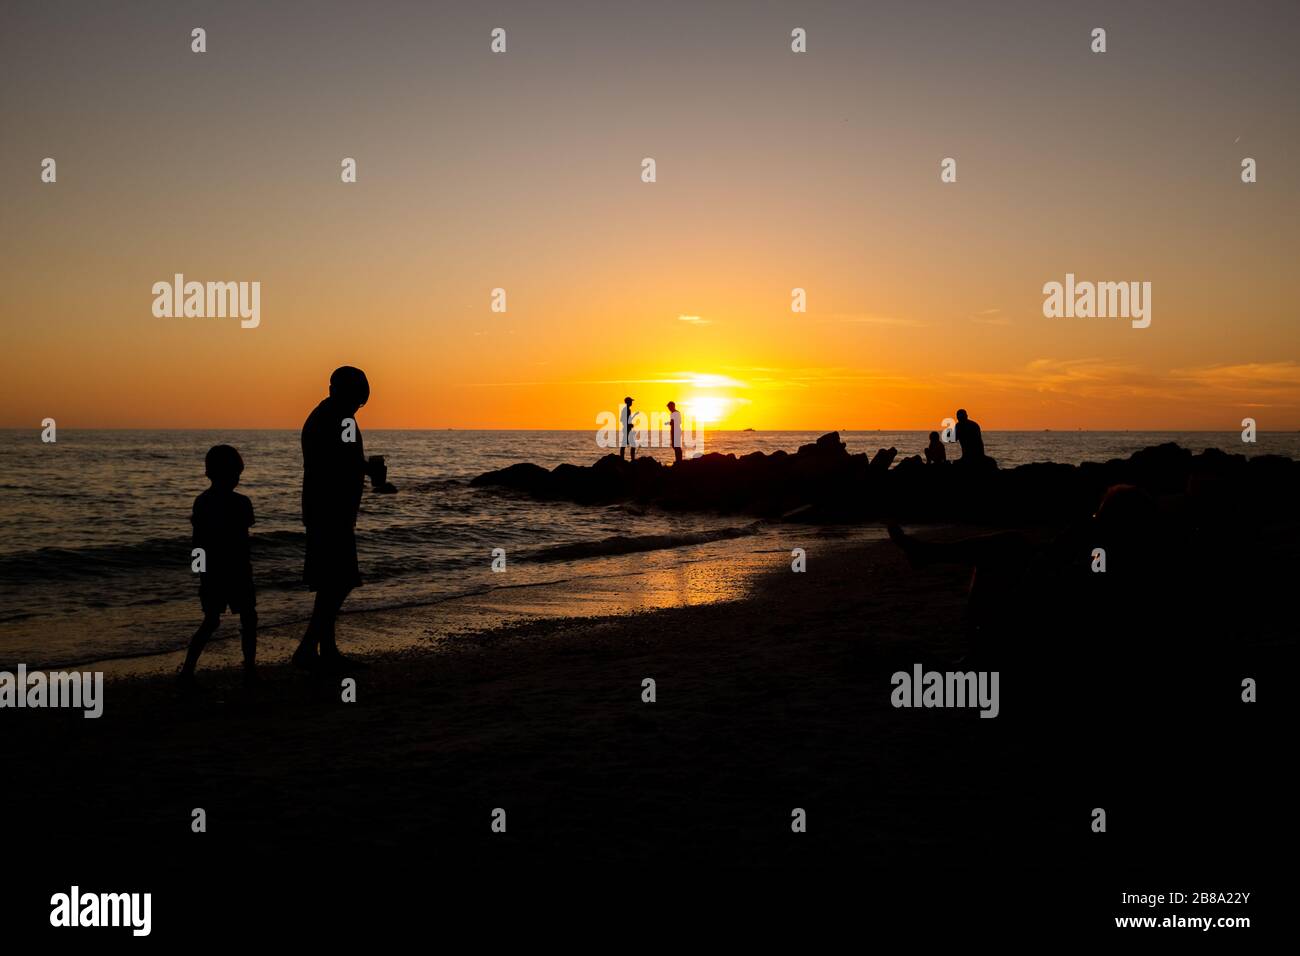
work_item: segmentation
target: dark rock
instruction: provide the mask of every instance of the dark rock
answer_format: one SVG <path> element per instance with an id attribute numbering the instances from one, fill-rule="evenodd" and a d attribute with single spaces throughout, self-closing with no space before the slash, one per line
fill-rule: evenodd
<path id="1" fill-rule="evenodd" d="M 535 494 L 545 489 L 551 481 L 552 473 L 540 466 L 530 463 L 517 463 L 506 468 L 479 475 L 469 483 L 473 486 L 483 486 L 488 485 L 509 488 Z M 567 466 L 576 470 L 576 466 Z"/>
<path id="2" fill-rule="evenodd" d="M 881 474 L 887 471 L 897 455 L 897 449 L 892 447 L 888 449 L 879 449 L 876 454 L 871 460 L 870 465 L 870 473 L 873 475 Z"/>
<path id="3" fill-rule="evenodd" d="M 471 485 L 506 489 L 540 498 L 595 504 L 632 501 L 669 510 L 743 513 L 791 521 L 856 522 L 887 518 L 899 521 L 958 521 L 1000 524 L 1068 521 L 1092 515 L 1108 486 L 1133 483 L 1159 498 L 1191 493 L 1202 513 L 1231 513 L 1237 521 L 1260 520 L 1292 511 L 1300 486 L 1300 464 L 1280 456 L 1247 457 L 1210 448 L 1196 455 L 1172 443 L 1146 448 L 1125 459 L 1079 464 L 1036 463 L 1004 470 L 991 458 L 939 466 L 925 465 L 919 456 L 909 456 L 893 467 L 897 449 L 880 449 L 870 461 L 865 454 L 851 455 L 835 431 L 800 448 L 796 454 L 755 452 L 738 457 L 713 453 L 668 467 L 648 456 L 631 461 L 610 453 L 588 467 L 561 465 L 550 471 L 532 464 L 519 464 L 478 476 Z"/>

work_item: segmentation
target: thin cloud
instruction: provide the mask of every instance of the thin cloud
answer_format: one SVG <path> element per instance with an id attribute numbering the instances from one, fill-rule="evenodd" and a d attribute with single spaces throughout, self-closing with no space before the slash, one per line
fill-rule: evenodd
<path id="1" fill-rule="evenodd" d="M 910 318 L 859 313 L 831 314 L 827 321 L 846 324 L 866 324 L 899 327 L 926 327 L 928 323 Z"/>
<path id="2" fill-rule="evenodd" d="M 1300 392 L 1300 364 L 1291 360 L 1265 363 L 1245 363 L 1171 369 L 1170 377 L 1203 387 L 1232 391 L 1246 391 L 1257 393 L 1262 391 L 1283 392 Z"/>
<path id="3" fill-rule="evenodd" d="M 1022 369 L 1004 372 L 957 373 L 944 377 L 952 382 L 1010 392 L 1022 392 L 1067 402 L 1105 405 L 1119 398 L 1171 402 L 1190 405 L 1220 404 L 1241 407 L 1294 407 L 1300 403 L 1300 364 L 1292 361 L 1189 367 L 1162 371 L 1094 358 L 1070 359 L 1040 358 L 1028 362 Z"/>
<path id="4" fill-rule="evenodd" d="M 980 324 L 999 326 L 1007 326 L 1011 324 L 1010 318 L 1002 314 L 1001 308 L 993 308 L 981 311 L 971 316 L 971 321 Z"/>
<path id="5" fill-rule="evenodd" d="M 699 388 L 743 388 L 748 387 L 747 383 L 724 375 L 686 371 L 663 373 L 663 377 L 636 379 L 537 381 L 490 382 L 464 383 L 462 387 L 566 387 L 596 385 L 605 386 L 654 385 L 689 385 Z"/>
<path id="6" fill-rule="evenodd" d="M 1162 395 L 1163 391 L 1143 384 L 1151 378 L 1134 365 L 1087 358 L 1066 360 L 1040 358 L 1028 362 L 1022 369 L 1002 372 L 954 373 L 948 376 L 952 381 L 972 386 L 1010 391 L 1020 391 L 1078 399 L 1100 399 L 1122 394 L 1129 397 Z"/>

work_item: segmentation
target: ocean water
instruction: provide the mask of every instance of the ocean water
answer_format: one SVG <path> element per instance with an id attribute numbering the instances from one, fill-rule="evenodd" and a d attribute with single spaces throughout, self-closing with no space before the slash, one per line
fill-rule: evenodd
<path id="1" fill-rule="evenodd" d="M 301 579 L 304 537 L 299 515 L 301 457 L 297 430 L 217 431 L 60 431 L 57 443 L 47 444 L 32 430 L 0 430 L 0 664 L 53 665 L 157 653 L 182 648 L 199 619 L 196 579 L 190 570 L 190 508 L 204 488 L 203 455 L 215 443 L 239 447 L 247 466 L 239 490 L 252 500 L 256 515 L 252 550 L 262 626 L 304 621 L 311 601 Z M 467 485 L 479 473 L 518 462 L 590 464 L 601 455 L 593 431 L 367 431 L 366 451 L 386 455 L 399 495 L 365 495 L 358 525 L 359 554 L 365 585 L 348 600 L 349 611 L 426 604 L 521 584 L 571 581 L 593 573 L 618 575 L 635 588 L 640 548 L 653 549 L 657 567 L 725 556 L 730 549 L 775 547 L 776 534 L 747 519 L 709 515 L 673 515 L 617 505 L 589 508 L 561 503 L 538 503 Z M 987 450 L 1005 467 L 1033 461 L 1077 462 L 1122 457 L 1151 444 L 1173 440 L 1196 451 L 1208 447 L 1300 457 L 1300 433 L 1264 433 L 1256 445 L 1243 445 L 1237 432 L 985 432 Z M 717 432 L 706 434 L 706 452 L 794 451 L 821 432 Z M 893 446 L 903 455 L 919 453 L 927 442 L 925 432 L 842 432 L 851 453 Z M 505 548 L 509 575 L 490 572 L 492 549 Z M 640 451 L 670 461 L 668 448 Z M 546 553 L 564 545 L 565 561 Z M 610 554 L 634 550 L 612 565 Z"/>

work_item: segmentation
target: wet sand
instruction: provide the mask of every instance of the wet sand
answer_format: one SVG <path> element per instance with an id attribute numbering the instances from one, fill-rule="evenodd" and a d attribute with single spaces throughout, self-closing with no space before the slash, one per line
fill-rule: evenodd
<path id="1" fill-rule="evenodd" d="M 490 578 L 492 587 L 473 594 L 385 610 L 345 610 L 338 627 L 339 643 L 351 653 L 369 656 L 437 647 L 448 638 L 549 621 L 638 614 L 655 610 L 743 600 L 752 595 L 759 577 L 773 570 L 789 570 L 791 551 L 777 544 L 780 537 L 817 555 L 819 549 L 838 550 L 844 543 L 882 541 L 884 529 L 773 529 L 760 536 L 693 547 L 587 560 L 570 565 L 556 565 L 538 582 L 539 565 L 531 565 L 519 584 L 511 584 L 511 571 Z M 183 648 L 172 652 L 115 658 L 78 665 L 81 669 L 102 670 L 109 677 L 175 675 L 184 657 Z M 306 627 L 304 618 L 259 629 L 259 662 L 271 665 L 287 662 Z M 201 657 L 200 672 L 239 667 L 241 660 L 237 615 L 229 614 Z M 311 594 L 304 589 L 300 601 L 304 614 L 310 610 Z"/>
<path id="2" fill-rule="evenodd" d="M 273 910 L 281 892 L 311 892 L 318 880 L 342 893 L 470 893 L 531 873 L 589 882 L 619 873 L 619 885 L 657 873 L 701 893 L 707 875 L 724 868 L 764 887 L 833 884 L 843 894 L 867 883 L 896 897 L 984 901 L 1027 916 L 1006 898 L 1011 891 L 1036 904 L 1066 883 L 1082 892 L 1054 904 L 1102 915 L 1113 890 L 1176 874 L 1232 882 L 1232 848 L 1260 838 L 1249 815 L 1234 814 L 1210 833 L 1195 829 L 1223 774 L 1206 777 L 1205 752 L 1248 762 L 1267 802 L 1285 798 L 1266 760 L 1271 744 L 1242 723 L 1269 712 L 1222 706 L 1196 710 L 1196 737 L 1125 740 L 1099 721 L 1111 691 L 1080 697 L 1062 678 L 1061 658 L 1035 650 L 1003 675 L 1001 714 L 988 721 L 972 709 L 895 709 L 890 674 L 919 664 L 944 670 L 964 659 L 967 568 L 910 569 L 893 545 L 827 539 L 809 549 L 806 573 L 791 573 L 788 553 L 760 555 L 745 573 L 744 598 L 638 611 L 602 584 L 582 592 L 592 616 L 549 618 L 553 597 L 526 593 L 462 610 L 467 618 L 516 614 L 514 623 L 448 633 L 439 606 L 353 616 L 339 631 L 345 651 L 403 641 L 407 650 L 377 653 L 356 677 L 355 703 L 343 702 L 343 680 L 304 675 L 272 662 L 255 690 L 243 690 L 236 671 L 207 669 L 208 693 L 184 698 L 167 677 L 110 675 L 102 719 L 46 711 L 6 713 L 9 767 L 26 768 L 5 789 L 6 819 L 24 821 L 11 847 L 40 871 L 33 894 L 68 879 L 66 865 L 44 873 L 49 860 L 75 859 L 82 882 L 119 887 L 127 876 L 160 892 L 168 912 L 204 918 L 212 908 L 187 888 L 243 883 L 252 905 Z M 1100 802 L 1117 808 L 1129 842 L 1090 843 L 1086 813 Z M 207 833 L 190 832 L 195 807 L 206 812 Z M 806 811 L 807 832 L 792 832 L 794 810 Z M 506 833 L 490 828 L 497 808 L 506 811 Z M 645 679 L 655 681 L 656 702 L 642 700 Z M 717 574 L 702 565 L 683 574 Z"/>

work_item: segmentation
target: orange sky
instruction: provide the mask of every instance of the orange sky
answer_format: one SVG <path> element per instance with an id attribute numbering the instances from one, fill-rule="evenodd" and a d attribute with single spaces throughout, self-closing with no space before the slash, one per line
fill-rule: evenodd
<path id="1" fill-rule="evenodd" d="M 211 15 L 209 54 L 188 52 L 189 18 L 159 7 L 141 24 L 108 17 L 78 33 L 30 10 L 3 29 L 5 148 L 0 167 L 4 229 L 0 237 L 0 425 L 34 427 L 48 415 L 65 427 L 298 427 L 339 363 L 364 367 L 375 392 L 361 419 L 366 427 L 590 428 L 629 393 L 649 412 L 672 400 L 725 428 L 933 428 L 962 405 L 987 428 L 1235 429 L 1250 415 L 1263 431 L 1300 428 L 1300 343 L 1293 275 L 1300 248 L 1296 60 L 1268 22 L 1209 12 L 1199 24 L 1110 9 L 1111 53 L 1090 55 L 1083 21 L 1024 9 L 1005 22 L 962 12 L 929 24 L 901 4 L 868 25 L 850 11 L 806 16 L 811 52 L 789 54 L 787 14 L 705 18 L 685 5 L 654 17 L 629 8 L 564 24 L 521 5 L 506 10 L 512 51 L 494 58 L 485 48 L 489 23 L 465 11 L 433 27 L 415 9 L 378 21 L 345 12 L 306 28 L 274 9 Z M 1044 319 L 1042 286 L 1070 272 L 1082 280 L 1152 282 L 1152 326 L 1135 330 L 1123 319 Z M 233 319 L 155 318 L 151 286 L 179 271 L 189 279 L 262 282 L 261 326 L 245 330 Z M 1241 157 L 1258 158 L 1260 182 L 1240 183 Z M 939 183 L 939 159 L 957 158 L 958 182 Z M 339 182 L 341 157 L 358 159 L 358 183 Z M 58 183 L 39 182 L 42 157 L 58 159 Z M 640 182 L 641 157 L 657 159 L 658 183 Z M 790 312 L 790 290 L 807 289 L 808 313 Z M 489 311 L 492 288 L 507 289 L 508 312 Z"/>

